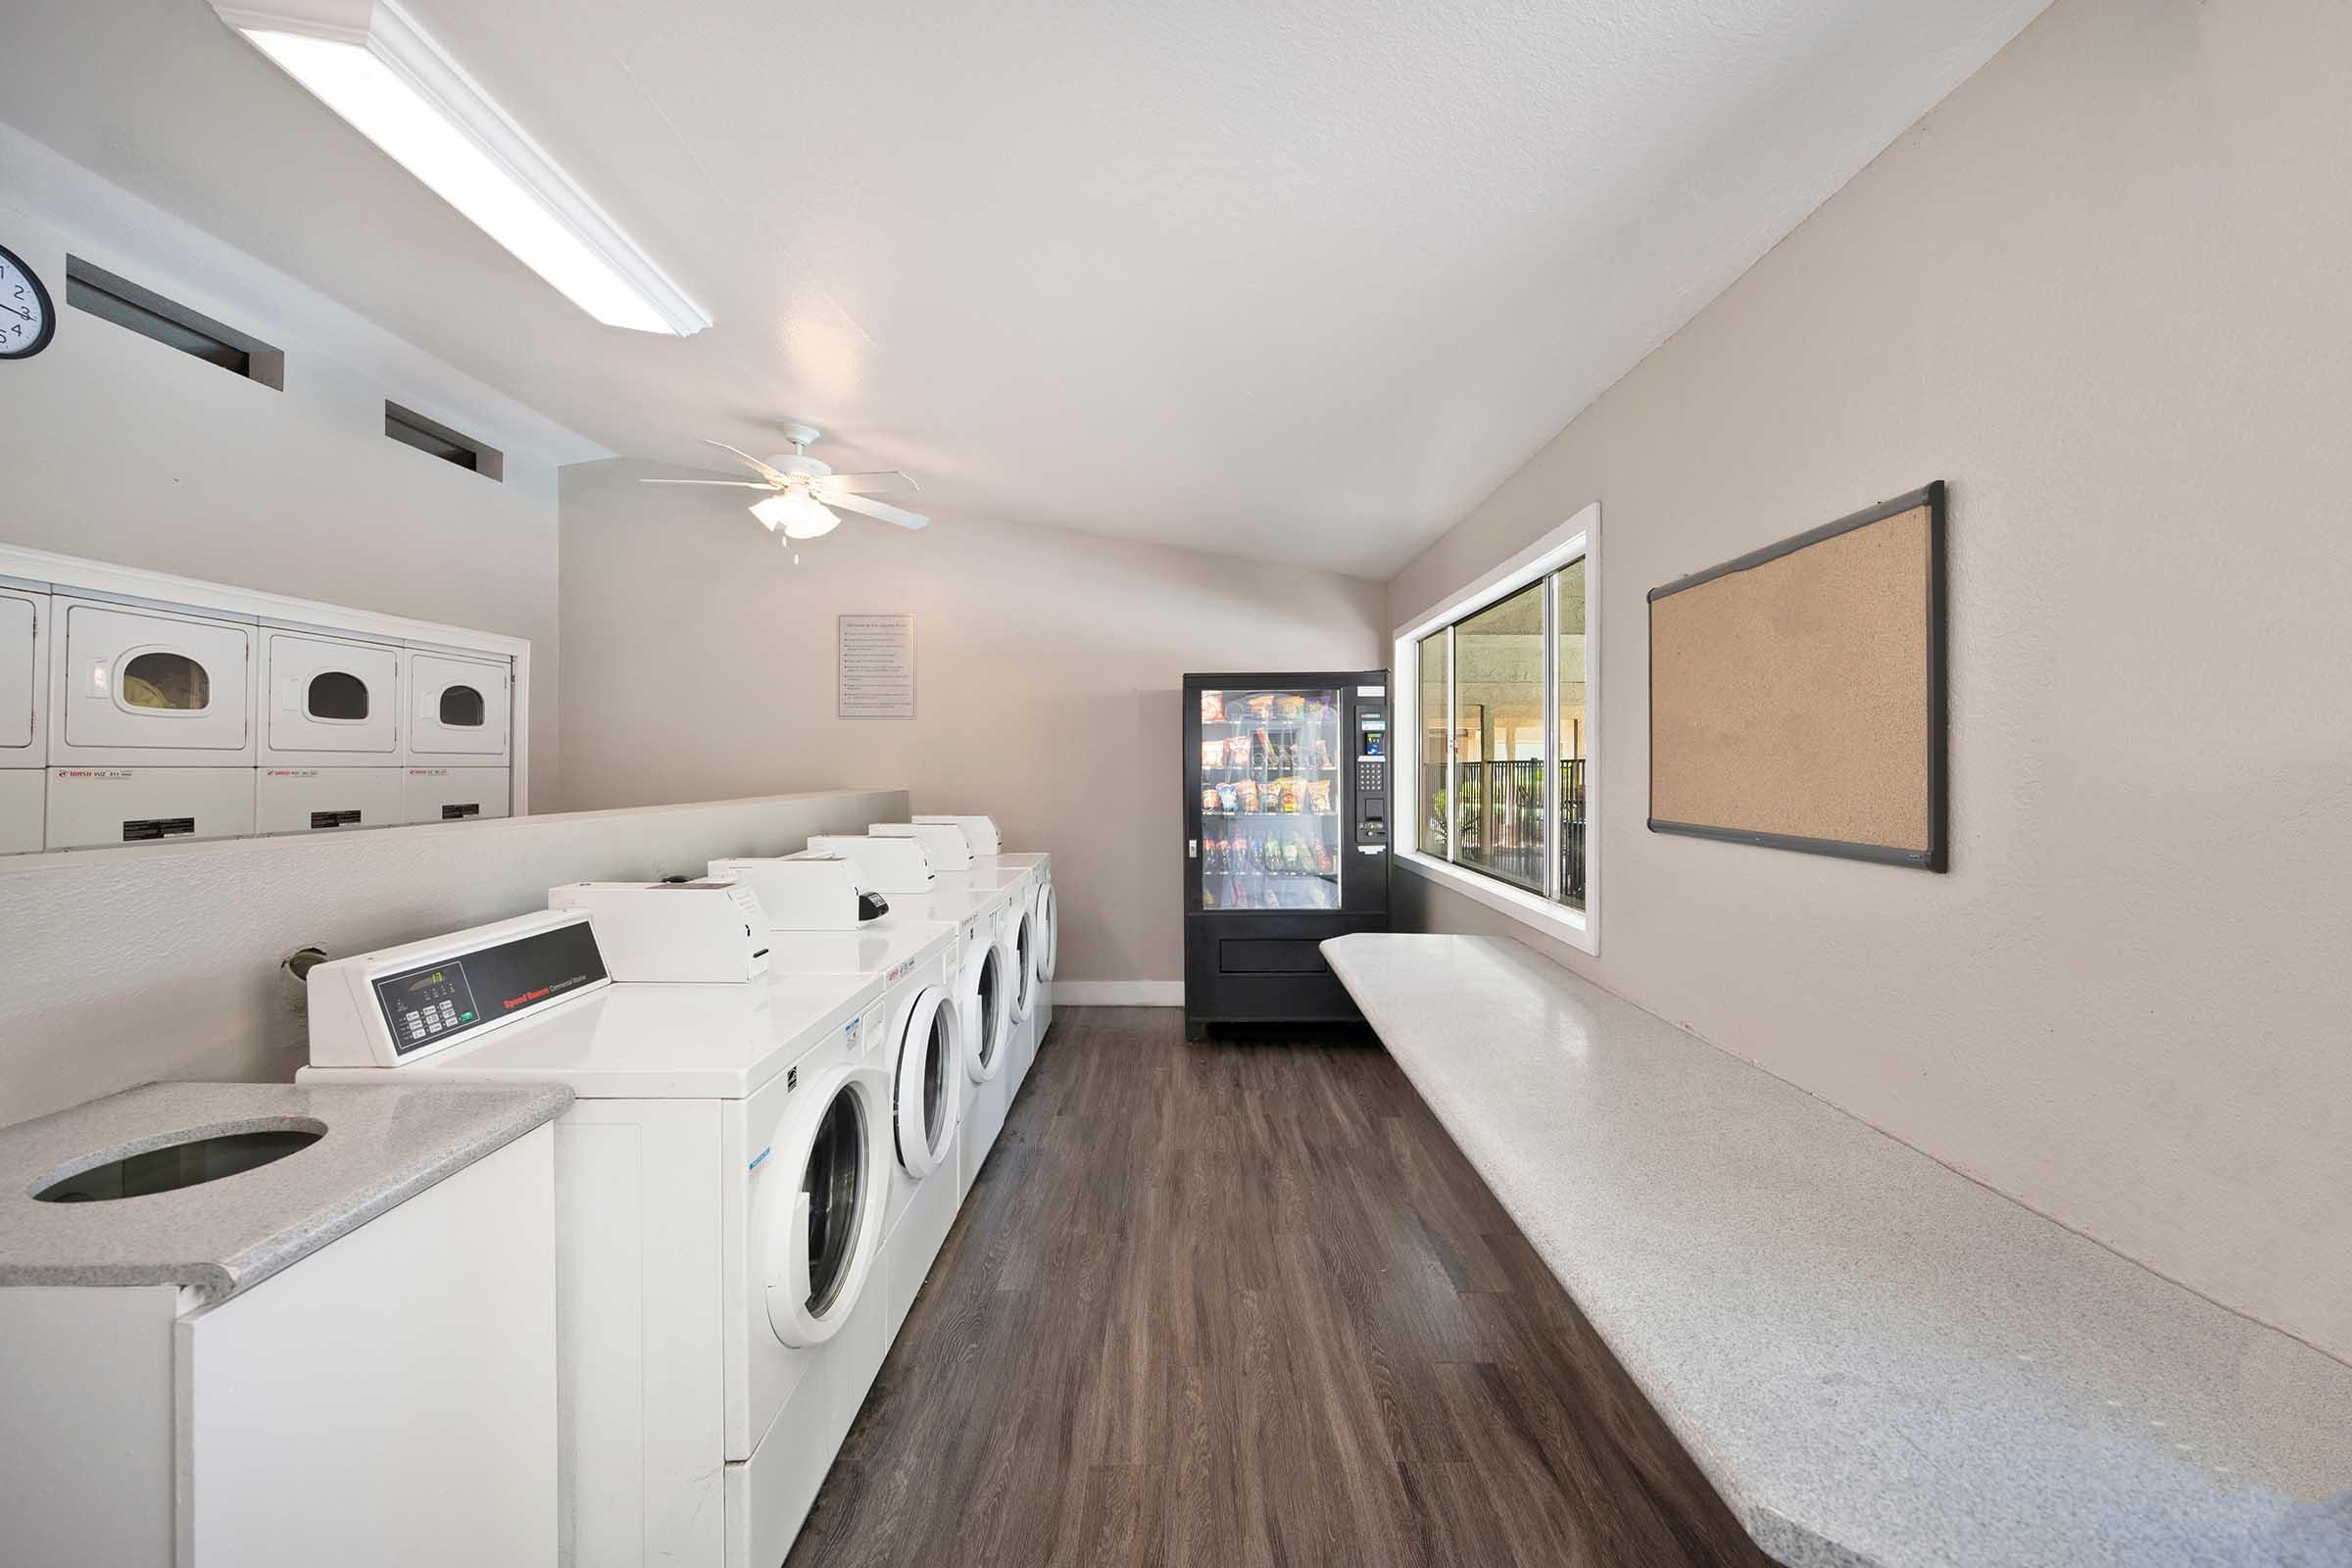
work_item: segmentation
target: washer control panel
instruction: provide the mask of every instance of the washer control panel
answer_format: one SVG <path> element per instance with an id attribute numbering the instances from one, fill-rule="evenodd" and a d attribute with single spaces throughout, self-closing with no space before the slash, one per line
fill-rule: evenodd
<path id="1" fill-rule="evenodd" d="M 372 980 L 372 987 L 397 1055 L 404 1056 L 527 1010 L 607 977 L 606 967 L 589 924 L 579 921 Z"/>
<path id="2" fill-rule="evenodd" d="M 612 982 L 586 911 L 559 910 L 504 921 L 431 940 L 318 964 L 308 974 L 311 1062 L 314 1067 L 395 1067 Z"/>

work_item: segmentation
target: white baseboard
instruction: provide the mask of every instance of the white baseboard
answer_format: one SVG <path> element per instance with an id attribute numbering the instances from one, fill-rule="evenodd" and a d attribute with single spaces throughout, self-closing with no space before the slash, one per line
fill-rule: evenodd
<path id="1" fill-rule="evenodd" d="M 1053 984 L 1053 999 L 1055 1005 L 1158 1006 L 1180 1007 L 1184 1001 L 1184 982 L 1180 981 L 1077 981 L 1055 980 Z"/>

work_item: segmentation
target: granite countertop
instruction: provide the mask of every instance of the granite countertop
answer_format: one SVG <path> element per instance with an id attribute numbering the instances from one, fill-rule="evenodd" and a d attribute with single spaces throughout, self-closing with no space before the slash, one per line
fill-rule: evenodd
<path id="1" fill-rule="evenodd" d="M 179 1285 L 218 1300 L 262 1280 L 564 1112 L 573 1097 L 566 1087 L 356 1086 L 230 1083 L 152 1083 L 0 1130 L 0 1286 Z M 69 1173 L 203 1135 L 321 1126 L 318 1141 L 265 1165 L 183 1189 L 104 1201 L 41 1201 L 31 1195 Z"/>
<path id="2" fill-rule="evenodd" d="M 1330 940 L 1322 950 L 1394 1056 L 1533 1244 L 1768 1553 L 1799 1568 L 2035 1568 L 2106 1563 L 2297 1568 L 2352 1564 L 2352 1366 L 2184 1290 L 1505 939 L 1363 933 Z"/>

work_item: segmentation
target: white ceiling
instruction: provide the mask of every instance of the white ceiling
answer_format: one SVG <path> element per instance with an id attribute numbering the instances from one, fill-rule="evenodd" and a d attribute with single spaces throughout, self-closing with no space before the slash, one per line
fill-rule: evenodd
<path id="1" fill-rule="evenodd" d="M 701 435 L 773 452 L 777 421 L 800 416 L 838 432 L 835 466 L 912 468 L 934 516 L 1019 519 L 1385 576 L 1398 568 L 2035 16 L 2048 0 L 1139 0 L 793 4 L 760 0 L 410 0 L 409 9 L 718 320 L 683 342 L 596 326 L 220 26 L 203 0 L 14 0 L 0 60 L 0 117 L 85 166 L 348 303 L 458 367 L 617 452 L 702 465 Z"/>

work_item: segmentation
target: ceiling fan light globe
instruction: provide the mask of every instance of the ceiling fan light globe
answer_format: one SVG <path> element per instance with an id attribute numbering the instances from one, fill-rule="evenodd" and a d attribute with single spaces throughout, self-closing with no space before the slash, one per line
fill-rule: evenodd
<path id="1" fill-rule="evenodd" d="M 839 526 L 841 519 L 839 515 L 804 492 L 781 498 L 787 510 L 782 522 L 783 531 L 789 539 L 802 540 L 814 539 L 829 533 Z"/>
<path id="2" fill-rule="evenodd" d="M 780 495 L 772 495 L 747 509 L 767 530 L 773 532 L 783 527 L 789 514 L 787 497 Z"/>

